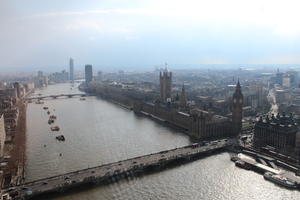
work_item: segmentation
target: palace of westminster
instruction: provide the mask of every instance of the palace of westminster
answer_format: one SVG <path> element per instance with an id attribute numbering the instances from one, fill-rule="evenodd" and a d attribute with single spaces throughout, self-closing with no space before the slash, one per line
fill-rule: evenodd
<path id="1" fill-rule="evenodd" d="M 189 135 L 197 139 L 207 139 L 227 137 L 237 136 L 240 133 L 242 125 L 243 96 L 241 89 L 240 83 L 238 82 L 233 96 L 232 111 L 231 119 L 224 116 L 213 114 L 211 112 L 202 110 L 195 108 L 190 109 L 187 104 L 187 102 L 184 85 L 182 87 L 181 95 L 172 100 L 171 94 L 172 78 L 172 72 L 166 70 L 160 73 L 160 100 L 158 100 L 154 103 L 142 102 L 136 102 L 133 107 L 135 112 L 144 112 L 157 117 L 186 130 Z"/>
<path id="2" fill-rule="evenodd" d="M 146 92 L 135 89 L 107 83 L 95 83 L 94 87 L 89 87 L 90 92 L 95 92 L 102 97 L 125 105 L 131 109 L 136 113 L 146 115 L 175 127 L 185 130 L 185 133 L 195 139 L 206 140 L 230 137 L 236 137 L 242 134 L 242 124 L 244 104 L 244 98 L 239 80 L 237 81 L 234 92 L 227 105 L 231 112 L 225 116 L 214 113 L 210 109 L 204 110 L 189 104 L 185 90 L 185 86 L 182 84 L 181 94 L 172 95 L 172 73 L 166 69 L 159 72 L 159 94 Z M 299 157 L 300 153 L 300 134 L 297 121 L 292 114 L 288 116 L 284 113 L 261 118 L 254 125 L 252 146 L 260 150 L 261 147 L 270 146 L 276 149 L 276 151 L 295 157 Z"/>

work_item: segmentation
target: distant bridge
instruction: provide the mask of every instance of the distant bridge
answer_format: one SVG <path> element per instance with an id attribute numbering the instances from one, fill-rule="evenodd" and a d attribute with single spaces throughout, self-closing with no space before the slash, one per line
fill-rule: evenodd
<path id="1" fill-rule="evenodd" d="M 151 154 L 137 157 L 96 167 L 81 170 L 60 175 L 34 181 L 26 183 L 22 185 L 10 188 L 9 188 L 3 192 L 15 197 L 12 198 L 18 200 L 30 199 L 37 196 L 55 192 L 63 192 L 67 190 L 81 185 L 95 183 L 93 184 L 108 183 L 123 178 L 129 178 L 136 174 L 157 169 L 158 169 L 172 163 L 177 164 L 180 160 L 184 161 L 188 161 L 193 157 L 219 149 L 221 149 L 232 145 L 234 140 L 232 139 L 225 139 L 201 145 L 202 144 L 195 144 Z"/>
<path id="2" fill-rule="evenodd" d="M 72 98 L 75 97 L 81 97 L 92 96 L 96 96 L 94 95 L 89 94 L 81 93 L 74 94 L 76 93 L 72 94 L 61 94 L 55 95 L 39 96 L 27 97 L 26 100 L 37 100 L 52 99 L 56 99 L 62 97 Z"/>

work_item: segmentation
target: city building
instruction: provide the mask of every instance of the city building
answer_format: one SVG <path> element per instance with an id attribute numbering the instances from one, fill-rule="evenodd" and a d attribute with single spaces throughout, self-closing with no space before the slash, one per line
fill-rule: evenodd
<path id="1" fill-rule="evenodd" d="M 20 83 L 16 82 L 14 84 L 13 82 L 13 87 L 16 89 L 17 93 L 17 97 L 20 98 L 21 96 L 21 91 L 20 86 L 21 88 Z"/>
<path id="2" fill-rule="evenodd" d="M 60 72 L 56 72 L 49 75 L 49 81 L 52 83 L 63 83 L 68 81 L 69 79 L 69 73 L 64 70 Z"/>
<path id="3" fill-rule="evenodd" d="M 6 136 L 5 125 L 4 119 L 4 115 L 2 113 L 0 116 L 0 158 L 3 157 L 4 152 L 4 148 Z"/>
<path id="4" fill-rule="evenodd" d="M 0 99 L 2 99 L 2 97 L 8 97 L 6 96 L 13 98 L 15 98 L 16 100 L 17 96 L 17 89 L 15 88 L 2 88 L 4 89 L 0 89 Z"/>
<path id="5" fill-rule="evenodd" d="M 38 71 L 38 75 L 36 75 L 40 78 L 43 77 L 43 71 Z"/>
<path id="6" fill-rule="evenodd" d="M 85 80 L 86 84 L 89 84 L 93 79 L 93 74 L 92 65 L 87 65 L 89 64 L 85 65 Z"/>
<path id="7" fill-rule="evenodd" d="M 184 84 L 183 84 L 181 93 L 180 98 L 180 106 L 181 108 L 185 108 L 187 105 L 187 98 L 186 97 Z"/>
<path id="8" fill-rule="evenodd" d="M 291 77 L 287 74 L 283 76 L 282 81 L 282 86 L 286 88 L 290 88 L 291 86 Z"/>
<path id="9" fill-rule="evenodd" d="M 43 72 L 42 71 L 38 71 L 37 75 L 38 76 L 34 78 L 34 85 L 38 88 L 43 87 L 48 85 L 48 77 L 43 75 Z"/>
<path id="10" fill-rule="evenodd" d="M 231 133 L 233 133 L 232 128 L 232 124 L 229 118 L 223 116 L 217 115 L 215 115 L 209 112 L 197 109 L 192 109 L 191 112 L 192 121 L 191 126 L 191 132 L 193 136 L 199 139 L 212 139 L 226 137 L 235 136 Z"/>
<path id="11" fill-rule="evenodd" d="M 240 83 L 238 80 L 235 91 L 232 98 L 232 123 L 234 135 L 236 135 L 240 134 L 242 126 L 243 108 L 243 95 L 241 89 Z"/>
<path id="12" fill-rule="evenodd" d="M 279 73 L 279 69 L 277 69 L 276 78 L 275 79 L 275 83 L 281 85 L 283 84 L 283 77 L 284 73 L 280 72 Z"/>
<path id="13" fill-rule="evenodd" d="M 287 71 L 286 74 L 289 78 L 290 87 L 298 87 L 298 81 L 299 83 L 298 79 L 298 75 L 299 76 L 297 71 L 291 70 L 292 71 Z"/>
<path id="14" fill-rule="evenodd" d="M 261 83 L 259 83 L 253 82 L 255 83 L 251 83 L 249 87 L 249 92 L 245 96 L 247 102 L 245 103 L 244 101 L 244 104 L 248 105 L 249 107 L 250 105 L 253 110 L 258 110 L 264 107 L 267 103 L 267 94 L 263 87 Z"/>
<path id="15" fill-rule="evenodd" d="M 292 114 L 286 116 L 284 112 L 281 116 L 279 113 L 276 116 L 272 114 L 271 118 L 267 115 L 265 118 L 261 117 L 256 123 L 254 129 L 254 146 L 259 147 L 270 146 L 274 148 L 278 151 L 285 153 L 290 152 L 296 152 L 296 135 L 299 130 L 296 122 Z"/>
<path id="16" fill-rule="evenodd" d="M 102 71 L 98 71 L 97 74 L 96 81 L 100 81 L 98 82 L 102 81 Z"/>
<path id="17" fill-rule="evenodd" d="M 69 63 L 69 79 L 73 84 L 74 80 L 74 61 L 71 57 Z"/>
<path id="18" fill-rule="evenodd" d="M 292 98 L 290 91 L 286 89 L 276 89 L 275 92 L 276 103 L 280 103 L 279 104 L 283 103 L 287 103 L 289 104 L 291 102 Z"/>
<path id="19" fill-rule="evenodd" d="M 31 92 L 33 91 L 35 87 L 34 82 L 28 82 L 24 84 L 24 86 L 26 93 Z"/>
<path id="20" fill-rule="evenodd" d="M 172 72 L 169 72 L 167 68 L 167 66 L 163 72 L 160 72 L 160 90 L 161 100 L 164 102 L 171 101 L 171 97 L 172 81 Z"/>

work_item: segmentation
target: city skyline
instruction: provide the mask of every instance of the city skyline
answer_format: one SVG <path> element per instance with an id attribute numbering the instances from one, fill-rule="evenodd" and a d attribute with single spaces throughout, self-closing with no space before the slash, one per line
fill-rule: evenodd
<path id="1" fill-rule="evenodd" d="M 188 200 L 193 199 L 232 200 L 300 200 L 300 14 L 299 10 L 300 4 L 297 0 L 210 0 L 141 0 L 137 1 L 127 0 L 43 0 L 0 0 L 0 200 L 70 200 L 93 199 L 97 200 L 152 199 Z"/>
<path id="2" fill-rule="evenodd" d="M 9 78 L 0 81 L 0 156 L 4 157 L 1 164 L 4 171 L 0 177 L 2 185 L 2 197 L 13 197 L 13 199 L 50 197 L 49 193 L 63 199 L 69 198 L 68 190 L 73 190 L 72 199 L 81 199 L 106 194 L 114 196 L 118 194 L 118 187 L 110 183 L 117 183 L 126 189 L 144 187 L 145 193 L 137 193 L 131 190 L 118 195 L 117 199 L 135 199 L 160 198 L 162 194 L 167 198 L 172 198 L 175 191 L 178 195 L 191 194 L 183 199 L 201 195 L 206 198 L 217 199 L 220 194 L 226 199 L 239 199 L 247 194 L 245 199 L 271 199 L 284 194 L 297 197 L 296 190 L 300 188 L 300 168 L 299 164 L 300 148 L 300 134 L 298 125 L 300 121 L 300 108 L 299 71 L 279 71 L 264 73 L 258 71 L 236 70 L 181 70 L 173 74 L 171 68 L 165 68 L 163 72 L 154 71 L 150 72 L 128 73 L 121 71 L 103 74 L 100 70 L 94 77 L 92 64 L 86 64 L 84 77 L 75 77 L 74 83 L 69 78 L 69 73 L 65 70 L 50 74 L 40 71 L 34 76 L 23 75 L 23 78 Z M 80 185 L 89 187 L 90 183 L 103 185 L 82 193 L 75 188 Z M 177 184 L 164 190 L 160 190 L 172 182 Z M 111 184 L 109 191 L 105 192 L 106 184 Z M 217 171 L 222 178 L 215 178 Z M 203 177 L 207 177 L 208 182 L 203 182 Z M 149 180 L 154 187 L 149 188 Z M 187 178 L 182 180 L 181 173 Z M 71 58 L 70 67 L 74 63 Z M 118 181 L 122 179 L 128 180 L 124 182 Z M 153 176 L 147 173 L 158 174 Z M 254 193 L 252 187 L 257 189 Z"/>

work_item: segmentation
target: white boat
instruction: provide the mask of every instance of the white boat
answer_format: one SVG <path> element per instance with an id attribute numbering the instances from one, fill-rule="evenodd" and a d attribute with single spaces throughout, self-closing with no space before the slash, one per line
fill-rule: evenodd
<path id="1" fill-rule="evenodd" d="M 296 182 L 288 178 L 281 175 L 277 175 L 270 172 L 266 172 L 264 175 L 264 177 L 265 179 L 277 184 L 283 186 L 287 188 L 293 189 L 297 188 L 297 186 Z"/>

